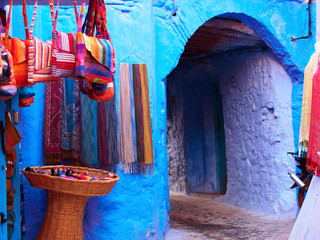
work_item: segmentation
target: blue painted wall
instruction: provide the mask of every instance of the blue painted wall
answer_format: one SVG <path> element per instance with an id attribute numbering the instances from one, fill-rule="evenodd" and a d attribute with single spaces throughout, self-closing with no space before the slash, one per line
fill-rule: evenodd
<path id="1" fill-rule="evenodd" d="M 107 4 L 109 29 L 115 49 L 117 65 L 121 62 L 148 62 L 149 84 L 153 137 L 153 141 L 155 152 L 155 171 L 153 176 L 125 175 L 120 173 L 121 180 L 117 184 L 109 196 L 90 199 L 86 208 L 84 228 L 85 239 L 161 239 L 168 228 L 169 193 L 168 188 L 166 137 L 166 109 L 165 78 L 177 64 L 186 43 L 193 33 L 206 21 L 218 15 L 226 16 L 230 15 L 245 22 L 260 34 L 274 51 L 292 78 L 294 85 L 293 89 L 292 108 L 296 145 L 297 144 L 301 105 L 302 83 L 302 72 L 313 50 L 314 34 L 312 38 L 295 42 L 290 41 L 291 36 L 306 35 L 308 23 L 306 5 L 301 5 L 299 1 L 268 1 L 258 0 L 254 1 L 243 0 L 217 1 L 185 0 L 176 1 L 170 0 L 109 0 Z M 43 165 L 42 156 L 42 140 L 44 93 L 44 84 L 38 84 L 35 102 L 31 107 L 22 110 L 22 119 L 21 124 L 23 140 L 21 153 L 23 162 L 21 167 Z M 45 209 L 45 196 L 43 191 L 32 187 L 25 181 L 26 232 L 23 239 L 34 239 L 39 228 Z M 38 17 L 36 23 L 35 35 L 44 40 L 50 39 L 51 26 L 48 6 L 38 8 Z M 61 7 L 59 14 L 60 30 L 74 30 L 74 17 L 72 7 Z M 22 19 L 21 9 L 18 5 L 13 12 L 13 35 L 23 38 Z M 117 72 L 116 79 L 116 90 L 118 95 L 118 76 Z M 28 14 L 30 18 L 32 7 L 28 7 Z M 313 3 L 312 12 L 315 17 L 315 7 Z M 313 24 L 313 32 L 315 32 L 315 24 Z M 135 54 L 129 54 L 133 50 Z"/>
<path id="2" fill-rule="evenodd" d="M 185 1 L 176 1 L 156 0 L 154 5 L 156 36 L 156 76 L 157 82 L 165 78 L 176 66 L 188 40 L 199 27 L 208 20 L 216 16 L 231 17 L 242 21 L 257 32 L 274 52 L 289 74 L 294 84 L 292 94 L 292 110 L 294 130 L 295 144 L 297 149 L 300 123 L 303 75 L 303 71 L 310 57 L 314 50 L 316 28 L 315 24 L 316 20 L 316 8 L 315 4 L 311 4 L 312 16 L 312 29 L 313 35 L 309 38 L 292 42 L 291 37 L 298 37 L 307 35 L 308 31 L 308 19 L 307 4 L 302 5 L 300 1 L 281 0 L 275 1 L 269 1 L 257 0 L 253 1 L 243 0 L 222 1 L 224 0 L 210 1 L 193 0 Z"/>
<path id="3" fill-rule="evenodd" d="M 101 197 L 94 197 L 89 200 L 86 209 L 84 219 L 84 239 L 161 239 L 168 228 L 168 213 L 169 208 L 166 150 L 160 146 L 164 146 L 165 132 L 161 133 L 155 129 L 164 129 L 164 123 L 152 120 L 152 124 L 155 154 L 155 168 L 154 175 L 150 176 L 132 175 L 119 173 L 121 179 L 109 195 Z M 147 1 L 134 2 L 126 1 L 125 5 L 108 6 L 108 13 L 109 29 L 116 52 L 117 66 L 121 62 L 147 62 L 148 70 L 150 91 L 155 91 L 154 70 L 154 39 L 152 18 L 150 14 L 152 5 Z M 30 108 L 21 109 L 21 130 L 23 139 L 22 146 L 22 167 L 44 165 L 42 158 L 42 138 L 44 103 L 44 84 L 37 84 L 35 101 Z M 39 229 L 46 208 L 46 199 L 44 190 L 33 188 L 24 178 L 26 232 L 22 239 L 34 239 Z M 44 41 L 50 39 L 51 30 L 50 13 L 48 6 L 39 6 L 35 26 L 35 35 Z M 60 7 L 58 29 L 67 32 L 75 31 L 73 7 Z M 13 28 L 13 36 L 24 38 L 23 28 Z M 151 109 L 152 119 L 156 119 L 155 115 L 156 107 L 155 98 L 151 96 Z M 13 26 L 22 26 L 22 18 L 13 17 Z M 21 16 L 21 6 L 16 6 L 13 10 L 13 16 Z M 138 33 L 132 30 L 137 28 L 137 22 L 143 22 L 144 26 Z M 33 7 L 28 5 L 28 15 L 30 20 Z M 116 86 L 118 86 L 118 72 L 116 78 Z M 161 128 L 156 124 L 162 124 Z"/>

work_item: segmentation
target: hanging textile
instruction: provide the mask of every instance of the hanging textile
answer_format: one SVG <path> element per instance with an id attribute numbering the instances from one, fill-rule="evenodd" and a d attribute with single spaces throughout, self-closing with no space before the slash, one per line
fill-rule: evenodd
<path id="1" fill-rule="evenodd" d="M 82 92 L 87 95 L 91 99 L 98 101 L 96 105 L 96 128 L 98 168 L 115 172 L 119 161 L 118 121 L 116 107 L 116 100 L 114 96 L 114 80 L 113 76 L 115 72 L 115 68 L 114 51 L 111 43 L 111 39 L 107 29 L 106 14 L 107 14 L 105 6 L 104 0 L 90 0 L 88 10 L 82 30 L 87 34 L 84 36 L 86 48 L 86 55 L 90 52 L 98 62 L 103 63 L 107 68 L 102 71 L 99 78 L 106 77 L 109 72 L 110 78 L 106 84 L 92 83 L 83 81 Z M 89 62 L 86 56 L 86 60 L 81 64 L 76 64 L 80 69 L 84 70 L 92 65 L 91 60 Z M 83 138 L 85 146 L 89 145 L 88 140 Z M 96 66 L 95 70 L 99 72 L 100 67 Z M 84 71 L 84 74 L 89 76 L 88 71 Z M 88 163 L 88 160 L 82 159 L 84 162 Z M 100 46 L 98 50 L 96 43 Z M 92 37 L 96 33 L 96 38 Z"/>
<path id="2" fill-rule="evenodd" d="M 80 99 L 79 82 L 72 80 L 68 79 L 67 81 L 64 81 L 62 95 L 62 100 L 61 123 L 61 147 L 63 158 L 73 162 L 70 163 L 73 165 L 79 165 L 80 157 L 80 124 L 81 118 L 80 103 Z"/>
<path id="3" fill-rule="evenodd" d="M 147 68 L 145 64 L 134 64 L 120 63 L 120 140 L 122 168 L 125 172 L 138 173 L 142 173 L 153 169 L 153 161 L 154 157 L 153 152 L 152 138 L 151 123 L 148 84 Z"/>
<path id="4" fill-rule="evenodd" d="M 96 156 L 95 144 L 96 144 L 94 128 L 96 127 L 96 118 L 95 113 L 97 110 L 97 102 L 90 100 L 88 96 L 81 94 L 81 122 L 82 120 L 81 129 L 81 161 L 82 165 L 87 167 L 94 168 L 98 168 L 99 166 L 98 160 Z"/>
<path id="5" fill-rule="evenodd" d="M 304 76 L 303 97 L 302 103 L 301 122 L 300 128 L 299 143 L 299 151 L 302 152 L 306 152 L 307 150 L 309 138 L 310 120 L 311 111 L 312 89 L 312 82 L 313 76 L 316 70 L 318 59 L 318 54 L 314 53 L 311 57 L 305 69 Z"/>
<path id="6" fill-rule="evenodd" d="M 44 142 L 45 164 L 61 164 L 63 160 L 64 160 L 73 165 L 79 165 L 80 155 L 80 118 L 81 116 L 80 107 L 79 83 L 68 79 L 68 81 L 61 81 L 54 83 L 46 83 L 45 103 L 44 124 Z"/>
<path id="7" fill-rule="evenodd" d="M 98 152 L 99 168 L 108 170 L 116 173 L 117 167 L 118 162 L 119 164 L 119 151 L 118 130 L 118 126 L 116 106 L 116 100 L 114 96 L 112 99 L 106 102 L 97 102 L 97 132 Z"/>
<path id="8" fill-rule="evenodd" d="M 307 166 L 310 171 L 314 174 L 318 176 L 320 175 L 319 166 L 320 168 L 320 121 L 319 123 L 320 117 L 320 100 L 319 96 L 320 92 L 320 69 L 318 64 L 318 68 L 316 72 L 313 77 L 312 93 L 310 122 L 309 139 L 307 157 Z"/>
<path id="9" fill-rule="evenodd" d="M 44 145 L 45 163 L 49 165 L 55 164 L 59 164 L 62 162 L 61 153 L 61 119 L 62 97 L 63 81 L 59 81 L 55 83 L 46 83 L 45 94 L 44 121 Z"/>

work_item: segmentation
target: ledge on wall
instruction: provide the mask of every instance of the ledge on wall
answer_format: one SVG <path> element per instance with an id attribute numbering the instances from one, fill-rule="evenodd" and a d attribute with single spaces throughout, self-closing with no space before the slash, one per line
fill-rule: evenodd
<path id="1" fill-rule="evenodd" d="M 73 0 L 60 0 L 60 5 L 73 5 Z M 0 7 L 2 7 L 2 8 L 7 5 L 10 5 L 10 0 L 1 0 L 0 3 Z M 48 2 L 50 1 L 46 0 L 38 0 L 38 5 L 47 5 L 49 4 Z M 27 5 L 34 5 L 35 1 L 36 0 L 26 0 Z M 13 0 L 13 5 L 22 5 L 22 0 L 19 1 L 15 0 L 14 2 Z M 77 4 L 81 4 L 81 1 L 79 0 L 77 0 Z M 86 4 L 88 4 L 88 2 L 90 1 L 86 0 Z M 56 1 L 55 2 L 56 4 Z"/>

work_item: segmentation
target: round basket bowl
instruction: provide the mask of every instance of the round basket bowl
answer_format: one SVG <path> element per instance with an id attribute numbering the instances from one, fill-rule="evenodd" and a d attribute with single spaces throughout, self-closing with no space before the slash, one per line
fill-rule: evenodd
<path id="1" fill-rule="evenodd" d="M 119 176 L 113 173 L 115 176 L 115 178 L 111 180 L 77 180 L 69 179 L 37 173 L 29 171 L 25 171 L 25 169 L 21 170 L 32 186 L 38 188 L 66 193 L 70 194 L 88 196 L 100 196 L 109 194 L 112 189 L 116 183 L 119 179 Z M 88 168 L 84 167 L 69 166 L 59 165 L 53 165 L 55 166 L 30 167 L 30 169 L 47 170 L 54 168 L 69 168 L 74 169 L 80 172 L 87 172 L 91 176 L 100 177 L 104 178 L 108 177 L 108 171 Z"/>

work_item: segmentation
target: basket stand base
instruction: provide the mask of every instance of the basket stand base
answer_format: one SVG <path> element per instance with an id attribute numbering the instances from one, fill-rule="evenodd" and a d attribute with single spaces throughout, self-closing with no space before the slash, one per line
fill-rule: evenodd
<path id="1" fill-rule="evenodd" d="M 55 191 L 50 190 L 46 190 L 47 200 L 47 206 L 45 215 L 40 229 L 37 235 L 36 240 L 83 240 L 83 220 L 84 210 L 86 203 L 91 196 L 77 195 Z"/>

